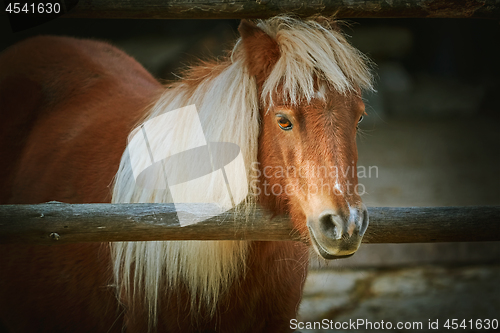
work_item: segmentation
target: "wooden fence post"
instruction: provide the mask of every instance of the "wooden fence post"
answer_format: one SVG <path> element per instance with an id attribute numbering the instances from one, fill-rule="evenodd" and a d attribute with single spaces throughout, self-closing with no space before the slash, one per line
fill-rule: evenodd
<path id="1" fill-rule="evenodd" d="M 153 19 L 219 19 L 252 18 L 266 18 L 284 13 L 291 13 L 301 17 L 319 14 L 325 16 L 334 15 L 339 18 L 403 18 L 407 17 L 418 18 L 486 18 L 495 19 L 500 17 L 500 2 L 495 0 L 475 1 L 411 0 L 395 0 L 391 1 L 381 0 L 352 1 L 338 0 L 314 0 L 310 1 L 294 0 L 236 0 L 232 1 L 222 0 L 178 0 L 174 1 L 160 0 L 129 0 L 125 1 L 107 0 L 80 0 L 77 6 L 67 13 L 64 17 L 87 18 Z"/>
<path id="2" fill-rule="evenodd" d="M 271 218 L 262 208 L 258 208 L 250 216 L 238 215 L 230 211 L 199 223 L 183 227 L 179 225 L 176 211 L 183 211 L 189 205 L 189 211 L 198 217 L 206 217 L 207 205 L 199 204 L 175 205 L 171 204 L 73 204 L 48 203 L 32 205 L 0 205 L 0 243 L 61 244 L 83 242 L 182 240 L 301 240 L 294 231 L 287 216 L 278 216 Z M 363 239 L 364 243 L 411 243 L 477 241 L 500 241 L 500 206 L 484 206 L 482 207 L 409 207 L 405 208 L 375 207 L 369 208 L 370 225 Z"/>

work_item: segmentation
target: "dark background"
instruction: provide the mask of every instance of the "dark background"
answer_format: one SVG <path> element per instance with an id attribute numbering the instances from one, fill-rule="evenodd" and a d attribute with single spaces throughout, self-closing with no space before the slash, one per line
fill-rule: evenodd
<path id="1" fill-rule="evenodd" d="M 500 24 L 494 20 L 448 19 L 356 19 L 343 29 L 354 45 L 369 56 L 375 63 L 377 93 L 365 94 L 368 115 L 363 122 L 359 140 L 360 166 L 377 166 L 378 175 L 360 180 L 368 192 L 362 197 L 368 206 L 427 206 L 500 205 L 500 109 L 498 101 L 500 90 Z M 500 311 L 500 247 L 498 242 L 486 243 L 364 245 L 353 258 L 326 264 L 317 260 L 313 261 L 300 313 L 303 320 L 323 319 L 346 320 L 360 318 L 376 321 L 420 321 L 426 324 L 429 320 L 498 318 Z M 133 56 L 160 80 L 173 80 L 182 67 L 209 56 L 219 56 L 229 49 L 237 36 L 238 20 L 127 20 L 57 19 L 41 26 L 16 33 L 11 32 L 4 13 L 0 17 L 0 51 L 27 37 L 43 34 L 63 35 L 104 40 L 116 45 Z"/>

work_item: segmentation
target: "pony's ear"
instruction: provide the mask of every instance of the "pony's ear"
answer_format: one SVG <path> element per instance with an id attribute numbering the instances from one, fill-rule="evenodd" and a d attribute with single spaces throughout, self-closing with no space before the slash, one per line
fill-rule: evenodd
<path id="1" fill-rule="evenodd" d="M 247 66 L 251 75 L 257 77 L 257 80 L 261 82 L 265 80 L 280 57 L 280 52 L 278 43 L 253 23 L 246 20 L 242 20 L 238 29 L 240 33 L 245 50 Z"/>

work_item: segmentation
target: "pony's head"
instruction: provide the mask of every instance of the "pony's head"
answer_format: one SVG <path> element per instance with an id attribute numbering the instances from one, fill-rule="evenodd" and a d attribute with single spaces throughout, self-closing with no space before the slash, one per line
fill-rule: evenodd
<path id="1" fill-rule="evenodd" d="M 245 54 L 245 61 L 250 74 L 256 78 L 260 102 L 261 128 L 258 153 L 259 179 L 252 184 L 261 204 L 274 211 L 290 214 L 294 227 L 304 239 L 308 240 L 322 257 L 330 259 L 352 255 L 358 248 L 368 224 L 368 214 L 358 192 L 356 131 L 365 111 L 360 89 L 371 89 L 372 78 L 367 65 L 367 60 L 361 53 L 351 46 L 337 29 L 312 21 L 301 21 L 285 17 L 276 18 L 255 24 L 243 20 L 239 28 L 242 38 L 240 42 Z"/>

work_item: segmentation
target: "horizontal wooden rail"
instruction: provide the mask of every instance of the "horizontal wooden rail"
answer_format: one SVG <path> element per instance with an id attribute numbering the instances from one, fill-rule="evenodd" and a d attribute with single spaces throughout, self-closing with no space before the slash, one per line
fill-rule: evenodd
<path id="1" fill-rule="evenodd" d="M 61 244 L 83 242 L 134 241 L 176 240 L 301 240 L 293 231 L 289 218 L 285 216 L 276 216 L 272 218 L 262 209 L 258 208 L 249 216 L 237 215 L 230 211 L 199 223 L 183 227 L 179 225 L 176 211 L 173 204 L 75 204 L 48 203 L 31 205 L 0 205 L 0 243 L 53 244 Z M 370 224 L 363 240 L 366 243 L 411 243 L 477 241 L 500 241 L 500 206 L 475 207 L 415 207 L 403 208 L 375 207 L 369 208 Z M 207 205 L 189 204 L 190 208 L 195 207 L 198 216 L 205 216 Z M 183 211 L 183 205 L 177 205 L 177 212 Z"/>
<path id="2" fill-rule="evenodd" d="M 439 0 L 368 0 L 364 1 L 346 0 L 314 0 L 310 1 L 296 0 L 156 0 L 80 0 L 75 8 L 69 11 L 64 17 L 87 18 L 153 19 L 224 19 L 247 18 L 265 18 L 284 13 L 291 13 L 303 17 L 318 14 L 327 16 L 334 15 L 339 18 L 409 18 L 500 18 L 500 0 L 467 0 L 461 1 Z"/>

